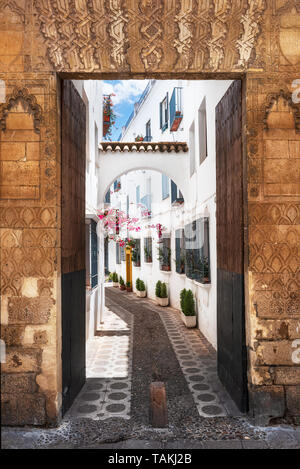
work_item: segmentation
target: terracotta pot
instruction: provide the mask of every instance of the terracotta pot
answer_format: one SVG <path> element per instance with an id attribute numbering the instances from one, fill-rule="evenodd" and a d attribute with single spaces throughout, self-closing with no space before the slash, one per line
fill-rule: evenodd
<path id="1" fill-rule="evenodd" d="M 192 328 L 196 327 L 196 315 L 192 316 L 186 316 L 181 310 L 181 318 L 187 328 Z"/>
<path id="2" fill-rule="evenodd" d="M 120 285 L 120 290 L 125 291 L 123 290 L 127 290 L 126 289 L 125 285 Z"/>
<path id="3" fill-rule="evenodd" d="M 171 270 L 170 266 L 166 265 L 163 265 L 162 268 L 163 271 L 170 271 Z"/>
<path id="4" fill-rule="evenodd" d="M 127 292 L 132 292 L 132 287 L 126 287 Z"/>
<path id="5" fill-rule="evenodd" d="M 146 290 L 144 291 L 138 291 L 137 289 L 136 293 L 137 297 L 143 298 L 146 297 Z"/>
<path id="6" fill-rule="evenodd" d="M 164 307 L 167 306 L 168 306 L 169 302 L 169 298 L 164 298 L 156 297 L 156 300 L 159 305 Z"/>

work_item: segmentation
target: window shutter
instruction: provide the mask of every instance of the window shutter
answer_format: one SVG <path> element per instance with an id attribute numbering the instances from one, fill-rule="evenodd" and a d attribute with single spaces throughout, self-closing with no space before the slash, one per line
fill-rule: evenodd
<path id="1" fill-rule="evenodd" d="M 162 103 L 161 101 L 159 105 L 160 119 L 160 128 L 162 128 Z"/>
<path id="2" fill-rule="evenodd" d="M 166 107 L 165 124 L 167 129 L 168 125 L 168 122 L 169 118 L 168 120 L 169 108 L 169 104 L 168 93 L 167 91 L 166 98 Z"/>

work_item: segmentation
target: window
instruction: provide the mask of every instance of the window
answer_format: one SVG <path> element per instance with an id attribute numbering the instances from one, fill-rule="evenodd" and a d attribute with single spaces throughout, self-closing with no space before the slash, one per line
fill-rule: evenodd
<path id="1" fill-rule="evenodd" d="M 162 174 L 162 198 L 163 200 L 170 196 L 169 192 L 169 177 L 164 174 Z"/>
<path id="2" fill-rule="evenodd" d="M 199 152 L 200 152 L 199 156 L 200 164 L 206 159 L 207 155 L 207 125 L 206 104 L 206 99 L 204 98 L 202 102 L 198 112 L 199 132 Z"/>
<path id="3" fill-rule="evenodd" d="M 193 122 L 189 130 L 189 144 L 190 164 L 190 176 L 192 176 L 195 171 L 195 127 L 194 122 Z"/>
<path id="4" fill-rule="evenodd" d="M 105 203 L 110 204 L 110 189 L 109 189 L 106 194 L 105 197 Z"/>
<path id="5" fill-rule="evenodd" d="M 170 101 L 170 131 L 177 131 L 183 117 L 182 102 L 182 88 L 178 87 L 175 87 L 172 94 Z"/>
<path id="6" fill-rule="evenodd" d="M 176 259 L 175 257 L 176 263 L 176 272 L 180 274 L 184 274 L 185 272 L 185 244 L 184 229 L 180 229 L 175 231 L 175 241 Z"/>
<path id="7" fill-rule="evenodd" d="M 118 179 L 114 181 L 114 192 L 118 192 L 121 188 L 121 181 L 122 180 Z"/>
<path id="8" fill-rule="evenodd" d="M 195 280 L 201 283 L 210 283 L 210 266 L 209 243 L 209 219 L 205 217 L 197 220 L 185 226 L 185 269 L 187 277 Z"/>
<path id="9" fill-rule="evenodd" d="M 116 264 L 121 264 L 121 254 L 120 245 L 117 241 L 116 246 Z"/>
<path id="10" fill-rule="evenodd" d="M 132 259 L 134 266 L 139 267 L 140 267 L 141 259 L 141 258 L 140 239 L 136 239 L 134 240 L 135 244 L 134 248 L 132 250 Z"/>
<path id="11" fill-rule="evenodd" d="M 152 238 L 150 237 L 146 237 L 148 238 L 144 238 L 144 261 L 147 263 L 151 263 L 152 261 Z"/>
<path id="12" fill-rule="evenodd" d="M 151 142 L 152 138 L 151 133 L 151 120 L 149 120 L 146 124 L 146 134 L 144 140 L 144 141 L 149 142 Z"/>
<path id="13" fill-rule="evenodd" d="M 183 203 L 184 201 L 183 195 L 182 194 L 179 190 L 177 185 L 175 184 L 173 180 L 171 182 L 171 201 L 172 205 L 179 205 Z"/>
<path id="14" fill-rule="evenodd" d="M 121 261 L 124 262 L 126 261 L 126 255 L 125 248 L 126 247 L 122 246 L 120 248 L 121 257 Z"/>
<path id="15" fill-rule="evenodd" d="M 98 246 L 97 235 L 96 231 L 97 223 L 93 220 L 91 220 L 90 229 L 90 240 L 91 238 L 90 247 L 90 282 L 91 288 L 94 288 L 98 283 Z"/>
<path id="16" fill-rule="evenodd" d="M 108 237 L 105 237 L 104 244 L 104 256 L 105 270 L 105 274 L 108 275 L 109 273 L 109 250 L 108 241 Z"/>
<path id="17" fill-rule="evenodd" d="M 170 238 L 165 237 L 167 238 L 163 238 L 159 241 L 158 252 L 158 258 L 159 262 L 160 270 L 166 271 L 170 271 L 171 269 L 171 245 Z"/>
<path id="18" fill-rule="evenodd" d="M 146 183 L 146 194 L 145 196 L 141 198 L 141 206 L 142 204 L 141 211 L 141 216 L 144 218 L 150 218 L 151 216 L 151 178 L 147 178 Z"/>
<path id="19" fill-rule="evenodd" d="M 160 127 L 162 130 L 163 132 L 168 126 L 168 92 L 162 102 L 160 102 Z"/>

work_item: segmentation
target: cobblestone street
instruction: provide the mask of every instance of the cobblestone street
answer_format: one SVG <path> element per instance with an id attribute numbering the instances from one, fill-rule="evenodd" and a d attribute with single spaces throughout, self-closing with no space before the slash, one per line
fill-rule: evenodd
<path id="1" fill-rule="evenodd" d="M 158 449 L 229 448 L 300 448 L 300 428 L 287 425 L 272 427 L 256 427 L 250 418 L 240 413 L 218 379 L 217 372 L 216 352 L 197 329 L 186 329 L 176 309 L 159 307 L 150 300 L 137 298 L 134 293 L 122 292 L 118 289 L 108 287 L 106 291 L 106 303 L 108 310 L 97 336 L 90 340 L 87 347 L 87 381 L 58 429 L 27 429 L 5 428 L 2 432 L 2 448 L 109 448 L 138 449 L 143 448 Z M 152 381 L 163 381 L 166 387 L 168 418 L 168 427 L 164 429 L 153 429 L 149 423 L 149 388 Z"/>

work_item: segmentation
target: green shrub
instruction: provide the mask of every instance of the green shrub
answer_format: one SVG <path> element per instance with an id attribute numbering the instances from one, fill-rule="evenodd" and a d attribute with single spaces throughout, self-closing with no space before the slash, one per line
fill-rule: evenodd
<path id="1" fill-rule="evenodd" d="M 144 281 L 140 280 L 139 287 L 139 291 L 145 291 L 146 289 Z"/>
<path id="2" fill-rule="evenodd" d="M 184 299 L 186 295 L 187 291 L 185 288 L 182 291 L 181 289 L 180 296 L 180 304 L 182 312 L 184 313 Z"/>
<path id="3" fill-rule="evenodd" d="M 161 289 L 162 283 L 159 279 L 159 281 L 157 281 L 155 291 L 156 297 L 159 297 L 160 299 L 161 295 Z"/>
<path id="4" fill-rule="evenodd" d="M 126 282 L 126 287 L 131 287 L 131 282 L 129 281 Z"/>
<path id="5" fill-rule="evenodd" d="M 112 275 L 112 279 L 114 283 L 115 281 L 117 284 L 118 280 L 118 275 L 115 271 Z"/>
<path id="6" fill-rule="evenodd" d="M 184 308 L 183 311 L 186 316 L 195 316 L 195 302 L 193 292 L 190 290 L 188 290 L 184 296 L 183 303 Z"/>
<path id="7" fill-rule="evenodd" d="M 136 280 L 136 288 L 139 292 L 140 290 L 140 283 L 141 281 L 138 277 Z"/>
<path id="8" fill-rule="evenodd" d="M 166 283 L 163 282 L 161 285 L 161 293 L 160 291 L 161 296 L 159 297 L 163 298 L 167 298 L 168 296 L 167 292 L 167 288 Z"/>
<path id="9" fill-rule="evenodd" d="M 119 284 L 121 285 L 125 285 L 124 278 L 123 280 L 122 276 L 119 276 Z"/>

